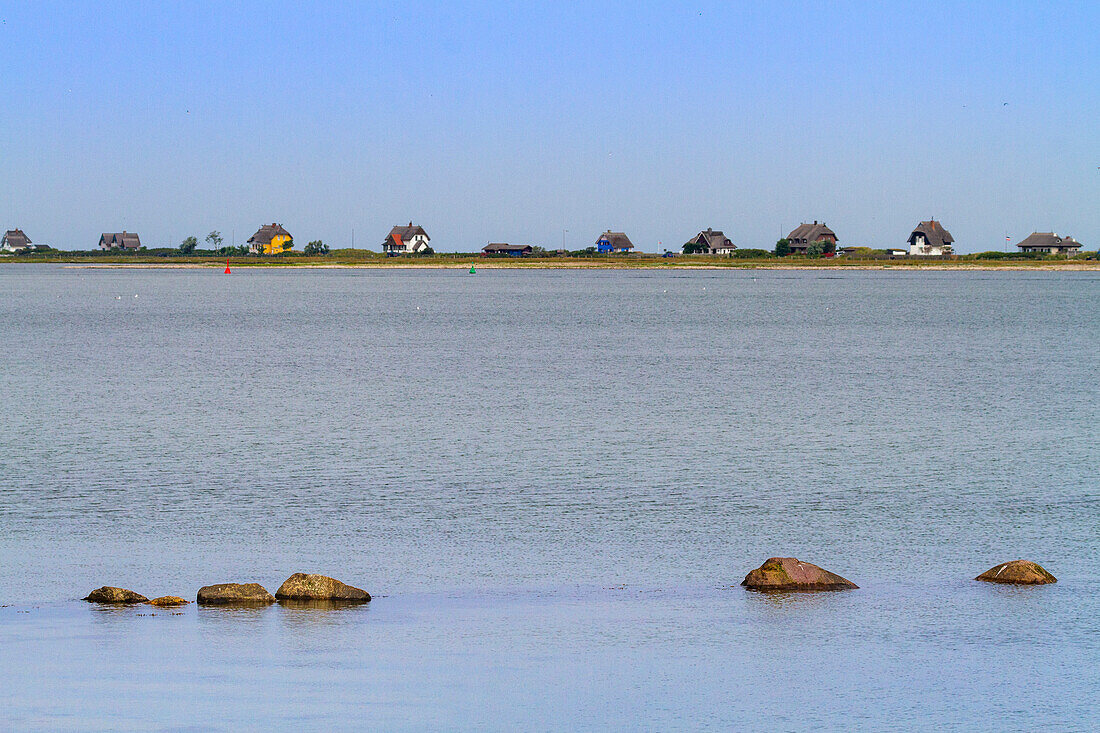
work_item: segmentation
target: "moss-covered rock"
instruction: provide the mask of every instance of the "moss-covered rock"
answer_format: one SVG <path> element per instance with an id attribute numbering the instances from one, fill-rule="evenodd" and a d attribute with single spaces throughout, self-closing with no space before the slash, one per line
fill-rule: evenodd
<path id="1" fill-rule="evenodd" d="M 976 580 L 989 582 L 1009 584 L 1047 584 L 1057 582 L 1054 576 L 1038 564 L 1032 561 L 1022 560 L 1014 560 L 995 566 L 978 576 Z"/>
<path id="2" fill-rule="evenodd" d="M 197 602 L 201 605 L 266 605 L 274 603 L 275 599 L 271 595 L 264 587 L 257 583 L 238 584 L 234 582 L 207 586 L 200 588 L 197 595 Z"/>
<path id="3" fill-rule="evenodd" d="M 751 571 L 745 578 L 741 585 L 751 589 L 761 590 L 810 591 L 856 589 L 858 586 L 844 578 L 810 563 L 801 561 L 795 558 L 784 558 L 774 557 L 768 559 L 761 567 Z"/>
<path id="4" fill-rule="evenodd" d="M 282 584 L 275 594 L 275 598 L 279 600 L 300 601 L 335 601 L 347 603 L 363 603 L 371 601 L 371 596 L 366 591 L 347 585 L 330 577 L 316 574 L 295 573 Z"/>
<path id="5" fill-rule="evenodd" d="M 163 596 L 147 601 L 151 605 L 165 607 L 185 605 L 189 604 L 190 602 L 180 597 L 170 596 Z"/>
<path id="6" fill-rule="evenodd" d="M 144 603 L 148 601 L 146 597 L 133 591 L 118 587 L 104 586 L 93 591 L 87 596 L 83 600 L 91 602 L 109 604 L 127 604 Z"/>

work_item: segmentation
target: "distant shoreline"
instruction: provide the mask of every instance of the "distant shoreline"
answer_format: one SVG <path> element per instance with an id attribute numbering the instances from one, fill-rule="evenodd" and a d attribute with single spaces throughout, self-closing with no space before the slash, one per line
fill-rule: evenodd
<path id="1" fill-rule="evenodd" d="M 866 271 L 977 271 L 996 270 L 1019 271 L 1100 271 L 1100 261 L 1054 263 L 1050 262 L 1027 263 L 996 261 L 989 262 L 933 263 L 899 263 L 877 264 L 864 262 L 811 264 L 807 263 L 782 264 L 765 261 L 751 261 L 734 264 L 676 263 L 660 263 L 552 262 L 542 261 L 520 262 L 484 262 L 472 257 L 472 262 L 460 263 L 418 263 L 406 262 L 384 263 L 261 263 L 249 262 L 231 263 L 231 269 L 332 269 L 409 270 L 468 270 L 471 265 L 478 270 L 634 270 L 643 269 L 674 271 L 769 270 L 780 271 L 851 270 Z M 57 264 L 68 269 L 215 269 L 225 267 L 225 262 L 199 263 L 92 263 L 59 262 L 50 264 Z"/>
<path id="2" fill-rule="evenodd" d="M 485 258 L 475 253 L 467 255 L 451 254 L 428 257 L 385 257 L 377 255 L 369 259 L 336 256 L 250 257 L 229 258 L 230 268 L 363 269 L 479 269 L 609 270 L 630 269 L 689 270 L 918 270 L 936 271 L 969 270 L 1058 271 L 1100 271 L 1100 260 L 1074 259 L 930 259 L 803 258 L 799 257 L 738 259 L 725 257 L 687 256 L 664 258 L 659 255 L 616 257 Z M 92 269 L 202 269 L 225 268 L 225 257 L 198 257 L 194 258 L 104 255 L 81 255 L 69 256 L 55 252 L 47 256 L 20 256 L 0 257 L 0 264 L 53 264 L 69 268 Z"/>

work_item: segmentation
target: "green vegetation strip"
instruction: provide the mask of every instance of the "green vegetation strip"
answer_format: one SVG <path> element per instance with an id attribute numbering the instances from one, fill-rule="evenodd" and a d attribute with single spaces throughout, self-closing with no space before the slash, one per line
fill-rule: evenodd
<path id="1" fill-rule="evenodd" d="M 325 253 L 288 252 L 277 255 L 230 255 L 231 267 L 303 267 L 326 266 L 397 267 L 467 267 L 472 263 L 485 268 L 603 268 L 614 269 L 645 268 L 855 268 L 960 269 L 987 268 L 1100 269 L 1100 261 L 1091 253 L 1071 257 L 1063 256 L 992 252 L 944 257 L 891 257 L 878 255 L 827 257 L 788 256 L 778 257 L 763 250 L 740 250 L 733 256 L 682 255 L 669 257 L 653 254 L 580 254 L 527 257 L 483 256 L 478 253 L 441 253 L 392 257 L 367 250 L 338 249 Z M 0 263 L 57 263 L 81 265 L 156 265 L 224 267 L 228 256 L 200 250 L 185 254 L 173 249 L 143 250 L 132 253 L 52 250 L 0 257 Z"/>

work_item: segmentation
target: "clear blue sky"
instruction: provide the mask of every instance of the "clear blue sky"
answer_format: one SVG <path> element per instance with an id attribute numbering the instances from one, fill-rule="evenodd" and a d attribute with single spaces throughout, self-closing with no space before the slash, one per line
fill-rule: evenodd
<path id="1" fill-rule="evenodd" d="M 151 247 L 218 229 L 242 242 L 263 222 L 281 221 L 301 244 L 318 237 L 330 245 L 377 248 L 391 225 L 414 220 L 427 228 L 439 250 L 476 250 L 488 240 L 560 246 L 564 228 L 570 249 L 589 245 L 606 228 L 626 231 L 643 251 L 676 246 L 707 225 L 723 229 L 741 247 L 768 247 L 802 220 L 824 219 L 847 245 L 898 246 L 917 222 L 935 215 L 952 231 L 962 252 L 1002 248 L 1006 232 L 1016 241 L 1036 229 L 1072 234 L 1093 249 L 1100 241 L 1100 2 L 799 3 L 765 1 L 676 3 L 328 3 L 316 8 L 297 3 L 10 3 L 0 6 L 0 93 L 6 110 L 0 125 L 0 228 L 23 227 L 35 241 L 73 249 L 92 248 L 102 231 L 137 230 Z"/>

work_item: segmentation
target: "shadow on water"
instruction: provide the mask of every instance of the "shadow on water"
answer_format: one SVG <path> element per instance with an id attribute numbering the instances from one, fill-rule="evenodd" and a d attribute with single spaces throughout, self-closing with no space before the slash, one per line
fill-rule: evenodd
<path id="1" fill-rule="evenodd" d="M 356 622 L 366 622 L 373 603 L 352 603 L 336 601 L 294 601 L 280 600 L 278 604 L 280 612 L 277 621 L 286 627 L 302 630 L 315 629 L 334 626 L 341 626 Z"/>
<path id="2" fill-rule="evenodd" d="M 290 600 L 280 599 L 277 604 L 288 611 L 343 611 L 369 608 L 370 602 L 345 601 L 333 600 Z"/>
<path id="3" fill-rule="evenodd" d="M 745 588 L 744 591 L 747 604 L 770 611 L 782 610 L 815 609 L 821 608 L 831 601 L 848 596 L 850 591 L 857 589 L 835 590 L 799 591 L 777 590 L 764 590 Z"/>
<path id="4" fill-rule="evenodd" d="M 162 610 L 144 603 L 120 604 L 90 603 L 82 600 L 79 602 L 85 606 L 96 620 L 108 620 L 122 618 L 131 618 L 142 615 L 149 615 Z"/>
<path id="5" fill-rule="evenodd" d="M 245 623 L 258 622 L 268 614 L 273 604 L 227 604 L 225 605 L 196 605 L 197 613 L 200 622 L 227 623 Z"/>

